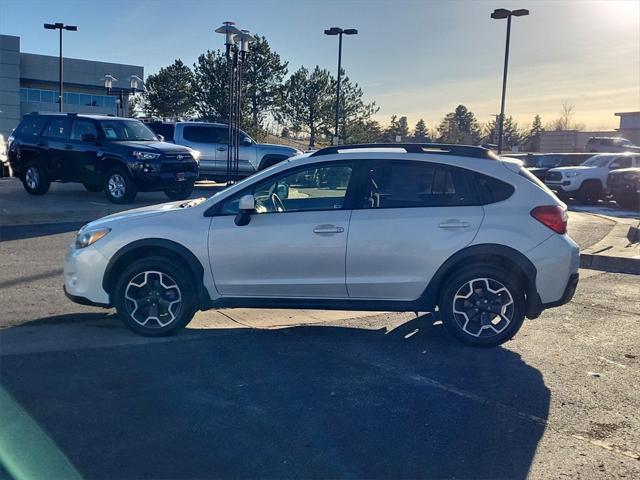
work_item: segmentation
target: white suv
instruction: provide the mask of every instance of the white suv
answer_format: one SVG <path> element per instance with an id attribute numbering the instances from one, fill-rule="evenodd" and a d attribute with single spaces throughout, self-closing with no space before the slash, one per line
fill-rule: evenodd
<path id="1" fill-rule="evenodd" d="M 305 308 L 392 311 L 433 311 L 437 306 L 444 325 L 458 340 L 476 346 L 498 346 L 517 333 L 525 317 L 536 318 L 544 309 L 569 302 L 578 282 L 579 248 L 566 233 L 566 206 L 514 159 L 499 158 L 484 148 L 430 144 L 394 144 L 332 147 L 288 159 L 208 198 L 146 207 L 106 217 L 83 227 L 67 254 L 64 270 L 66 296 L 79 303 L 115 308 L 125 324 L 138 333 L 154 336 L 172 334 L 186 325 L 197 310 L 228 307 Z"/>
<path id="2" fill-rule="evenodd" d="M 578 166 L 552 168 L 546 173 L 545 184 L 552 190 L 556 192 L 560 198 L 574 197 L 583 202 L 592 203 L 603 197 L 609 172 L 613 170 L 640 166 L 640 155 L 627 152 L 615 154 L 601 154 L 595 155 Z"/>

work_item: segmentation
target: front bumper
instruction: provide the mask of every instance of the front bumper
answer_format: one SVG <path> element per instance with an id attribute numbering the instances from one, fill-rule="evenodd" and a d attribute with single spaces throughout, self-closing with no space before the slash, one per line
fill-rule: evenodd
<path id="1" fill-rule="evenodd" d="M 65 258 L 63 271 L 64 281 L 64 291 L 68 298 L 77 303 L 104 306 L 110 306 L 110 301 L 109 296 L 103 288 L 102 283 L 103 278 L 108 262 L 107 258 L 93 246 L 77 249 L 72 244 L 68 249 Z"/>
<path id="2" fill-rule="evenodd" d="M 612 184 L 608 184 L 607 188 L 610 193 L 614 196 L 623 197 L 631 197 L 635 196 L 640 195 L 640 184 L 636 182 L 628 181 L 624 182 Z"/>
<path id="3" fill-rule="evenodd" d="M 555 181 L 551 182 L 549 181 L 545 181 L 545 184 L 550 190 L 562 193 L 575 193 L 579 189 L 580 185 L 572 180 L 564 180 L 560 181 Z"/>

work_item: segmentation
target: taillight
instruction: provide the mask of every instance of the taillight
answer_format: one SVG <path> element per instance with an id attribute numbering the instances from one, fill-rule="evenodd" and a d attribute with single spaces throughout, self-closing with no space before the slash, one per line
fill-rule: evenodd
<path id="1" fill-rule="evenodd" d="M 566 209 L 556 205 L 557 206 L 539 206 L 535 208 L 530 212 L 531 216 L 555 232 L 561 234 L 565 234 L 567 230 L 567 225 L 568 215 Z"/>

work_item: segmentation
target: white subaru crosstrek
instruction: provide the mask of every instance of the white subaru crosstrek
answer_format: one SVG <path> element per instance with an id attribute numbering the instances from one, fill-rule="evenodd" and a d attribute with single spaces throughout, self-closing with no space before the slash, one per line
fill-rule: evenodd
<path id="1" fill-rule="evenodd" d="M 496 346 L 515 336 L 525 317 L 535 318 L 545 309 L 569 302 L 578 283 L 579 248 L 566 233 L 567 207 L 516 160 L 498 157 L 482 147 L 423 144 L 394 144 L 330 147 L 277 164 L 208 198 L 146 207 L 106 217 L 83 226 L 67 255 L 64 268 L 65 293 L 77 303 L 116 308 L 119 316 L 135 332 L 152 336 L 172 334 L 187 325 L 197 310 L 228 307 L 303 308 L 392 311 L 433 311 L 437 308 L 447 330 L 460 341 L 475 346 Z"/>

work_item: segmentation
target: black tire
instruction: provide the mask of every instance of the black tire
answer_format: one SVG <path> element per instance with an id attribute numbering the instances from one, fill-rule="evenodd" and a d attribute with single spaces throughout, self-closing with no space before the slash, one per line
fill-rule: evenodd
<path id="1" fill-rule="evenodd" d="M 103 190 L 103 186 L 101 185 L 92 184 L 88 183 L 83 183 L 84 186 L 87 191 L 92 192 L 99 192 Z"/>
<path id="2" fill-rule="evenodd" d="M 581 186 L 576 195 L 576 198 L 580 201 L 586 204 L 593 204 L 597 202 L 603 195 L 602 184 L 598 181 L 586 180 Z"/>
<path id="3" fill-rule="evenodd" d="M 191 274 L 180 263 L 168 258 L 152 256 L 135 261 L 120 274 L 114 289 L 114 303 L 119 317 L 128 328 L 141 335 L 154 337 L 171 335 L 183 328 L 191 321 L 197 309 L 196 287 Z"/>
<path id="4" fill-rule="evenodd" d="M 191 195 L 194 188 L 194 184 L 190 183 L 189 184 L 185 184 L 175 188 L 167 189 L 164 192 L 167 197 L 172 200 L 183 200 L 188 199 Z"/>
<path id="5" fill-rule="evenodd" d="M 524 288 L 515 276 L 502 268 L 489 265 L 479 264 L 453 273 L 446 281 L 441 293 L 439 308 L 443 324 L 449 333 L 462 343 L 475 347 L 494 347 L 502 344 L 511 339 L 520 329 L 524 320 L 526 311 Z M 504 317 L 496 315 L 496 311 L 502 311 Z M 500 292 L 494 294 L 490 290 Z M 456 312 L 467 312 L 462 314 Z"/>
<path id="6" fill-rule="evenodd" d="M 26 164 L 22 176 L 22 182 L 25 190 L 32 195 L 42 195 L 48 192 L 51 183 L 49 175 L 46 169 L 39 161 L 33 161 Z"/>
<path id="7" fill-rule="evenodd" d="M 280 155 L 266 155 L 261 161 L 258 169 L 259 171 L 267 168 L 278 163 L 287 159 L 288 157 Z"/>
<path id="8" fill-rule="evenodd" d="M 629 195 L 613 197 L 620 208 L 632 210 L 640 208 L 640 198 L 631 194 Z"/>
<path id="9" fill-rule="evenodd" d="M 131 203 L 137 194 L 137 188 L 130 174 L 125 168 L 117 166 L 108 170 L 103 179 L 103 189 L 108 200 L 116 204 L 124 204 Z"/>

